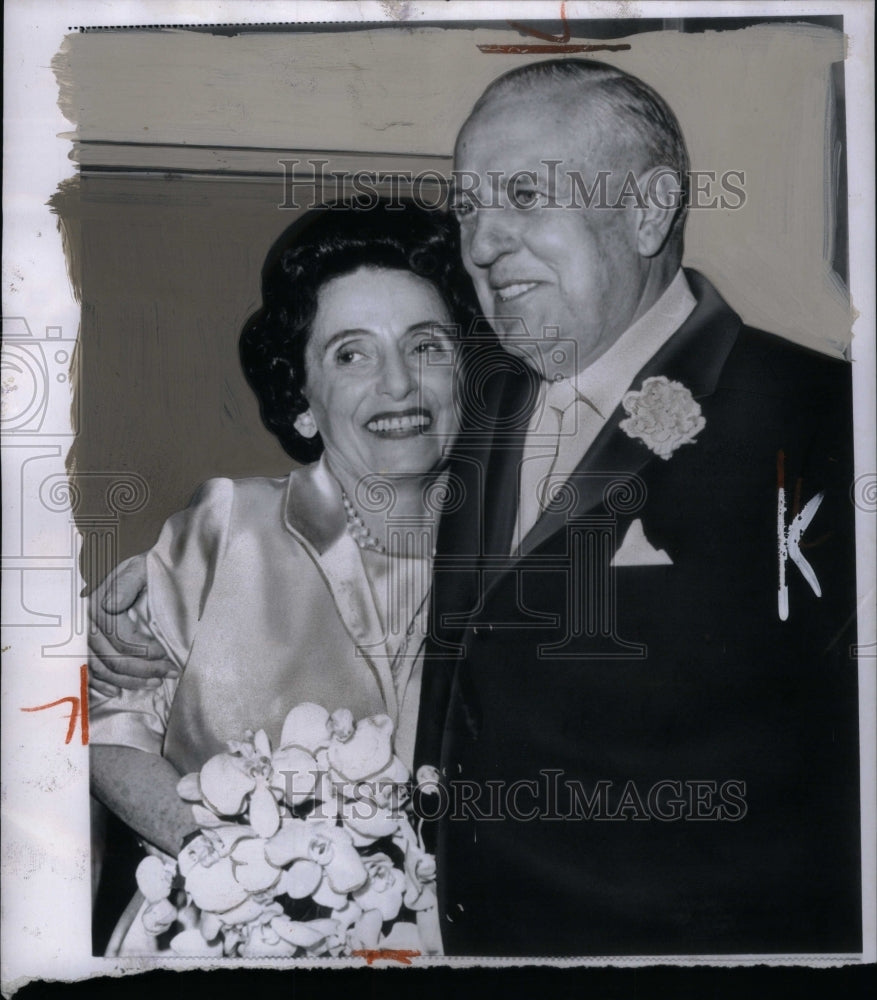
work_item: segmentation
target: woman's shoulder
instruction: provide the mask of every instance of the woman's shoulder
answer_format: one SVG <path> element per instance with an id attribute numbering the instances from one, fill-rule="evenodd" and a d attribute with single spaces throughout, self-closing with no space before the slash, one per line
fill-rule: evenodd
<path id="1" fill-rule="evenodd" d="M 290 475 L 278 477 L 248 477 L 244 478 L 214 477 L 202 482 L 195 491 L 188 505 L 170 518 L 168 525 L 180 524 L 180 530 L 222 535 L 233 528 L 236 521 L 263 518 L 271 508 L 282 511 L 289 485 Z"/>
<path id="2" fill-rule="evenodd" d="M 281 496 L 287 492 L 291 478 L 302 470 L 296 470 L 284 476 L 272 477 L 263 476 L 239 478 L 223 477 L 213 477 L 202 482 L 193 495 L 192 503 L 232 503 L 254 499 L 267 499 L 273 496 Z"/>
<path id="3" fill-rule="evenodd" d="M 197 491 L 188 509 L 199 522 L 214 524 L 224 533 L 244 529 L 272 532 L 280 525 L 314 543 L 321 549 L 337 537 L 346 523 L 338 485 L 321 461 L 292 470 L 285 476 L 240 478 L 214 477 L 204 482 Z"/>
<path id="4" fill-rule="evenodd" d="M 225 491 L 243 496 L 248 494 L 261 495 L 285 492 L 291 479 L 298 476 L 304 470 L 296 469 L 286 474 L 279 476 L 255 476 L 239 478 L 223 477 L 216 477 L 209 479 L 202 485 L 202 489 L 207 488 L 217 491 Z"/>

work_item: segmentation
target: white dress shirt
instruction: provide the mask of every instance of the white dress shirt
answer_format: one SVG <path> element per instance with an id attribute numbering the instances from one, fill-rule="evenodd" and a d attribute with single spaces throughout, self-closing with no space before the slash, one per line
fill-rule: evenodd
<path id="1" fill-rule="evenodd" d="M 604 354 L 576 375 L 543 384 L 541 396 L 529 422 L 520 471 L 518 516 L 512 541 L 512 552 L 516 550 L 550 502 L 556 489 L 577 467 L 641 369 L 677 330 L 694 309 L 696 302 L 681 268 L 657 302 L 628 328 Z"/>

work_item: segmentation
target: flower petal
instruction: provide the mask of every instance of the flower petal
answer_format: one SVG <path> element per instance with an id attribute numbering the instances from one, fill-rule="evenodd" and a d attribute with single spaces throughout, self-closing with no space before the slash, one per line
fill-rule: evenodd
<path id="1" fill-rule="evenodd" d="M 142 859 L 136 870 L 135 876 L 138 888 L 148 902 L 153 903 L 166 899 L 170 893 L 173 876 L 173 870 L 170 866 L 166 866 L 158 857 L 151 855 Z"/>
<path id="2" fill-rule="evenodd" d="M 376 950 L 378 947 L 383 920 L 378 910 L 368 910 L 363 912 L 350 933 L 355 950 Z"/>
<path id="3" fill-rule="evenodd" d="M 336 892 L 331 887 L 327 878 L 324 877 L 321 882 L 316 891 L 311 894 L 311 899 L 319 905 L 328 907 L 334 911 L 341 909 L 345 906 L 348 900 L 346 894 Z"/>
<path id="4" fill-rule="evenodd" d="M 183 776 L 177 784 L 176 788 L 178 796 L 186 801 L 195 802 L 200 801 L 202 797 L 198 772 L 193 772 Z"/>
<path id="5" fill-rule="evenodd" d="M 331 735 L 331 739 L 345 742 L 351 738 L 355 732 L 356 724 L 352 712 L 346 708 L 341 708 L 334 711 L 330 716 L 328 726 Z"/>
<path id="6" fill-rule="evenodd" d="M 248 924 L 262 917 L 265 907 L 259 900 L 252 896 L 248 896 L 240 904 L 218 915 L 223 924 L 227 926 Z"/>
<path id="7" fill-rule="evenodd" d="M 436 863 L 433 855 L 425 854 L 417 860 L 415 864 L 415 876 L 420 882 L 425 883 L 435 880 L 436 874 Z"/>
<path id="8" fill-rule="evenodd" d="M 297 946 L 278 937 L 270 941 L 259 932 L 255 932 L 239 947 L 239 955 L 244 958 L 257 959 L 275 959 L 295 957 L 298 950 Z"/>
<path id="9" fill-rule="evenodd" d="M 211 810 L 198 803 L 193 803 L 191 807 L 194 819 L 198 826 L 202 828 L 209 828 L 226 825 L 227 821 L 218 816 Z"/>
<path id="10" fill-rule="evenodd" d="M 293 862 L 289 869 L 285 871 L 278 886 L 278 890 L 285 893 L 294 899 L 301 899 L 309 897 L 318 887 L 323 877 L 323 870 L 319 864 L 308 859 L 304 859 Z"/>
<path id="11" fill-rule="evenodd" d="M 253 828 L 245 824 L 231 823 L 226 823 L 220 826 L 204 831 L 204 835 L 213 843 L 220 856 L 226 856 L 240 840 L 255 837 L 256 833 Z"/>
<path id="12" fill-rule="evenodd" d="M 206 941 L 213 941 L 222 931 L 223 927 L 223 923 L 218 915 L 210 912 L 203 912 L 200 917 L 199 926 L 200 932 Z"/>
<path id="13" fill-rule="evenodd" d="M 185 886 L 193 901 L 200 909 L 220 913 L 227 911 L 243 902 L 248 896 L 247 890 L 238 882 L 234 875 L 234 864 L 228 856 L 220 859 L 208 868 L 197 864 L 187 875 Z"/>
<path id="14" fill-rule="evenodd" d="M 247 771 L 241 758 L 222 752 L 209 759 L 202 768 L 200 775 L 200 785 L 204 802 L 219 814 L 229 816 L 236 815 L 243 811 L 246 798 L 256 787 L 255 778 Z"/>
<path id="15" fill-rule="evenodd" d="M 302 748 L 312 753 L 320 747 L 328 744 L 329 736 L 327 725 L 329 714 L 326 709 L 313 703 L 302 703 L 291 710 L 286 717 L 283 725 L 280 744 L 282 748 L 294 745 Z"/>
<path id="16" fill-rule="evenodd" d="M 350 927 L 358 920 L 362 913 L 362 909 L 355 901 L 348 899 L 343 907 L 333 910 L 332 918 L 338 922 L 340 930 L 345 931 Z"/>
<path id="17" fill-rule="evenodd" d="M 280 817 L 277 803 L 267 785 L 259 783 L 250 797 L 249 820 L 254 830 L 262 837 L 269 838 L 277 832 L 280 826 Z"/>
<path id="18" fill-rule="evenodd" d="M 176 954 L 182 956 L 196 957 L 217 956 L 222 954 L 222 943 L 207 944 L 198 929 L 189 929 L 178 934 L 170 941 L 170 948 Z"/>
<path id="19" fill-rule="evenodd" d="M 253 740 L 254 750 L 261 756 L 271 758 L 271 745 L 265 730 L 260 730 L 255 733 Z"/>
<path id="20" fill-rule="evenodd" d="M 293 860 L 309 858 L 308 850 L 311 837 L 311 824 L 306 821 L 298 819 L 286 819 L 281 822 L 280 829 L 265 843 L 265 851 L 266 857 L 270 862 L 278 867 L 283 867 Z"/>
<path id="21" fill-rule="evenodd" d="M 264 841 L 260 839 L 246 839 L 239 842 L 232 851 L 230 856 L 235 864 L 234 873 L 238 882 L 250 892 L 262 892 L 274 886 L 281 876 L 281 870 L 268 862 L 265 856 Z"/>
<path id="22" fill-rule="evenodd" d="M 311 948 L 323 941 L 331 935 L 337 934 L 338 930 L 336 922 L 328 919 L 324 919 L 305 922 L 295 921 L 286 916 L 274 917 L 271 922 L 271 926 L 281 938 L 299 947 Z"/>
<path id="23" fill-rule="evenodd" d="M 308 927 L 315 931 L 320 932 L 326 937 L 338 934 L 340 929 L 337 921 L 333 918 L 316 918 L 306 922 Z"/>
<path id="24" fill-rule="evenodd" d="M 409 909 L 415 911 L 420 911 L 429 909 L 435 906 L 437 901 L 434 885 L 430 883 L 422 885 L 409 881 L 403 899 L 404 905 Z"/>
<path id="25" fill-rule="evenodd" d="M 354 733 L 344 742 L 334 738 L 330 743 L 328 749 L 328 759 L 331 766 L 348 781 L 363 780 L 381 772 L 392 760 L 392 744 L 393 722 L 387 715 L 377 715 L 361 720 L 357 725 Z"/>
<path id="26" fill-rule="evenodd" d="M 331 888 L 337 893 L 345 895 L 365 883 L 367 879 L 367 872 L 362 860 L 355 848 L 349 835 L 339 828 L 333 828 L 338 832 L 333 841 L 335 849 L 331 859 L 325 866 L 326 875 Z M 342 840 L 341 834 L 345 835 Z"/>
<path id="27" fill-rule="evenodd" d="M 398 795 L 395 787 L 407 785 L 410 778 L 410 771 L 398 756 L 392 755 L 386 765 L 376 774 L 369 779 L 368 784 L 374 788 L 379 797 L 387 797 L 389 793 L 394 792 Z"/>
<path id="28" fill-rule="evenodd" d="M 201 863 L 202 858 L 212 850 L 210 843 L 202 834 L 189 842 L 180 852 L 177 859 L 177 866 L 179 872 L 185 879 L 192 869 Z"/>
<path id="29" fill-rule="evenodd" d="M 366 843 L 384 837 L 391 836 L 398 830 L 400 823 L 400 818 L 394 818 L 390 810 L 378 810 L 368 811 L 362 806 L 358 812 L 355 806 L 345 811 L 344 822 L 345 828 L 350 832 L 358 834 Z"/>
<path id="30" fill-rule="evenodd" d="M 408 922 L 398 921 L 393 925 L 388 934 L 381 936 L 379 942 L 380 949 L 421 952 L 423 948 L 417 924 Z"/>
<path id="31" fill-rule="evenodd" d="M 416 772 L 415 780 L 417 789 L 424 794 L 436 794 L 439 790 L 437 786 L 441 783 L 441 775 L 438 769 L 431 765 L 422 765 Z"/>
<path id="32" fill-rule="evenodd" d="M 352 893 L 353 897 L 363 910 L 377 910 L 381 915 L 383 921 L 392 920 L 397 917 L 402 906 L 405 883 L 404 877 L 401 872 L 396 869 L 390 869 L 387 880 L 371 881 L 364 886 Z"/>
<path id="33" fill-rule="evenodd" d="M 282 748 L 273 755 L 272 762 L 274 772 L 270 784 L 284 793 L 284 797 L 289 804 L 296 805 L 308 798 L 314 797 L 320 775 L 320 771 L 312 754 L 300 747 L 291 746 Z"/>
<path id="34" fill-rule="evenodd" d="M 178 915 L 176 907 L 171 902 L 167 898 L 151 903 L 142 913 L 142 924 L 147 934 L 157 936 L 168 930 L 176 920 Z"/>

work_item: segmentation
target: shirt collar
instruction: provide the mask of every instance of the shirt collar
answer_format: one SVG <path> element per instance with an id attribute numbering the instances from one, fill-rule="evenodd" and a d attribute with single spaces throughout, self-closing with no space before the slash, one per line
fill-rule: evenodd
<path id="1" fill-rule="evenodd" d="M 624 332 L 608 350 L 584 370 L 567 379 L 561 379 L 547 386 L 545 399 L 546 404 L 563 411 L 577 399 L 589 404 L 605 421 L 614 410 L 636 374 L 669 339 L 695 308 L 696 302 L 681 267 L 671 282 L 656 302 Z"/>

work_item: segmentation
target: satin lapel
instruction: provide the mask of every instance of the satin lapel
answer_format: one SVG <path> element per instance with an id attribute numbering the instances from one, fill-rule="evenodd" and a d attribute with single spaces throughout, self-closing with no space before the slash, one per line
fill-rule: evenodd
<path id="1" fill-rule="evenodd" d="M 391 667 L 392 660 L 386 642 L 385 632 L 380 619 L 370 583 L 364 568 L 360 551 L 354 540 L 345 532 L 336 543 L 318 556 L 318 564 L 329 585 L 340 617 L 363 658 L 377 675 L 389 716 L 398 718 L 398 703 Z"/>
<path id="2" fill-rule="evenodd" d="M 631 386 L 639 388 L 645 378 L 660 375 L 678 381 L 690 389 L 696 399 L 706 398 L 714 392 L 723 366 L 734 343 L 741 321 L 707 280 L 697 272 L 686 270 L 686 277 L 698 303 L 683 325 L 638 373 Z M 523 540 L 520 551 L 522 556 L 531 552 L 557 532 L 565 530 L 569 518 L 586 514 L 602 503 L 605 490 L 614 482 L 623 482 L 640 473 L 648 463 L 659 459 L 641 442 L 631 438 L 620 429 L 619 423 L 627 415 L 619 404 L 570 478 L 575 490 L 575 503 L 565 509 L 561 502 L 547 510 Z M 709 434 L 709 424 L 702 433 Z"/>
<path id="3" fill-rule="evenodd" d="M 397 699 L 383 627 L 358 547 L 346 530 L 346 519 L 341 502 L 339 487 L 322 460 L 314 465 L 298 470 L 291 475 L 286 504 L 286 527 L 301 541 L 323 576 L 344 626 L 363 658 L 375 674 L 389 713 L 394 719 L 398 713 Z"/>

